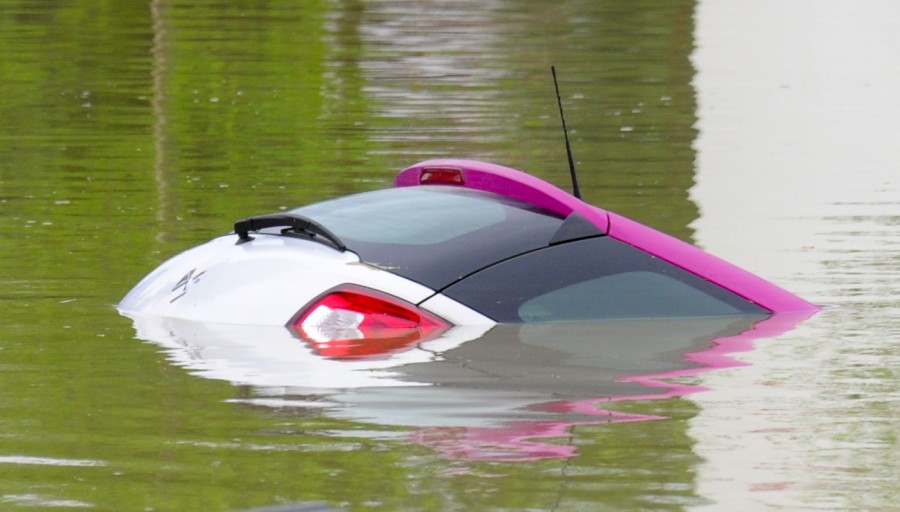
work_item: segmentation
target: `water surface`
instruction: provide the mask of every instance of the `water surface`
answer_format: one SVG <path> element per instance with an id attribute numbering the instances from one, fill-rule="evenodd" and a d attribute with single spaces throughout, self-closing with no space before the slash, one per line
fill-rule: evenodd
<path id="1" fill-rule="evenodd" d="M 100 510 L 228 510 L 296 502 L 320 502 L 349 510 L 892 509 L 898 489 L 898 260 L 897 106 L 899 38 L 888 22 L 900 14 L 893 2 L 701 2 L 685 1 L 595 2 L 345 0 L 224 4 L 220 2 L 60 3 L 10 0 L 0 9 L 0 236 L 0 409 L 0 503 L 4 509 L 89 508 Z M 425 158 L 451 156 L 488 160 L 525 170 L 567 188 L 565 153 L 549 68 L 556 64 L 585 199 L 698 244 L 827 307 L 797 327 L 702 326 L 643 330 L 590 324 L 566 330 L 504 329 L 381 364 L 393 386 L 349 385 L 309 377 L 316 369 L 339 376 L 348 366 L 303 354 L 306 372 L 257 366 L 224 350 L 271 339 L 296 349 L 283 334 L 205 332 L 137 339 L 131 320 L 117 315 L 112 305 L 144 274 L 172 254 L 230 229 L 238 218 L 386 185 L 398 170 Z M 216 336 L 237 343 L 205 347 Z"/>

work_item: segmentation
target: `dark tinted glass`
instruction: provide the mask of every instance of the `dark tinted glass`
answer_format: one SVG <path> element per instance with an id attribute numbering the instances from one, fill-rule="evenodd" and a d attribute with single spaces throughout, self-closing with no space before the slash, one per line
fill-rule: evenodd
<path id="1" fill-rule="evenodd" d="M 533 206 L 490 193 L 456 187 L 428 186 L 389 189 L 357 194 L 296 209 L 291 212 L 314 219 L 333 232 L 364 261 L 381 267 L 435 289 L 444 287 L 464 276 L 504 259 L 546 246 L 563 221 L 559 216 Z"/>
<path id="2" fill-rule="evenodd" d="M 633 247 L 608 237 L 597 237 L 553 246 L 508 260 L 481 271 L 445 289 L 444 294 L 475 309 L 499 322 L 509 323 L 538 321 L 727 315 L 752 313 L 765 314 L 766 310 L 718 286 Z"/>

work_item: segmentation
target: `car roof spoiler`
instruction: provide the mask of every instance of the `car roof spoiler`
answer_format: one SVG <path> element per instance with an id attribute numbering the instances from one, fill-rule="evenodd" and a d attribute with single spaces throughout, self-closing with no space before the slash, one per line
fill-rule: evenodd
<path id="1" fill-rule="evenodd" d="M 491 163 L 458 159 L 438 159 L 421 162 L 400 172 L 395 178 L 395 187 L 437 185 L 453 185 L 490 192 L 538 206 L 565 217 L 577 213 L 592 223 L 604 234 L 645 251 L 733 292 L 773 312 L 816 312 L 819 307 L 751 273 L 680 240 L 620 215 L 588 204 L 565 191 L 541 179 L 521 171 Z"/>

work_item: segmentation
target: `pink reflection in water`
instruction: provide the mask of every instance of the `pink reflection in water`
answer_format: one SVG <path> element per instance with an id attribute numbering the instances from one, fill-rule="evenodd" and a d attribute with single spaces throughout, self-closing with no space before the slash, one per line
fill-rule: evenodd
<path id="1" fill-rule="evenodd" d="M 538 422 L 520 421 L 508 422 L 502 427 L 495 428 L 479 427 L 430 427 L 419 430 L 412 438 L 416 443 L 425 445 L 437 450 L 450 458 L 489 461 L 526 461 L 556 458 L 564 458 L 576 455 L 576 446 L 540 442 L 535 439 L 548 438 L 563 438 L 570 435 L 570 428 L 582 425 L 591 425 L 665 419 L 661 416 L 631 414 L 593 408 L 590 414 L 594 416 L 602 416 L 606 420 L 600 421 L 566 422 Z M 566 406 L 575 402 L 559 402 L 551 404 Z"/>
<path id="2" fill-rule="evenodd" d="M 450 458 L 485 461 L 529 461 L 577 456 L 577 448 L 569 444 L 542 442 L 542 439 L 560 439 L 570 436 L 574 427 L 581 426 L 668 419 L 664 416 L 632 414 L 604 409 L 609 403 L 619 401 L 655 400 L 689 395 L 707 390 L 704 386 L 683 384 L 669 381 L 713 370 L 748 365 L 735 359 L 730 355 L 752 350 L 754 341 L 777 336 L 791 330 L 814 313 L 778 313 L 764 319 L 739 334 L 712 339 L 713 345 L 707 350 L 685 354 L 683 358 L 686 363 L 696 363 L 702 366 L 649 374 L 625 376 L 618 380 L 663 390 L 645 394 L 616 396 L 570 401 L 549 402 L 532 406 L 548 412 L 564 413 L 577 413 L 598 418 L 596 420 L 574 421 L 509 421 L 498 427 L 426 427 L 419 430 L 412 436 L 412 441 L 432 448 Z"/>

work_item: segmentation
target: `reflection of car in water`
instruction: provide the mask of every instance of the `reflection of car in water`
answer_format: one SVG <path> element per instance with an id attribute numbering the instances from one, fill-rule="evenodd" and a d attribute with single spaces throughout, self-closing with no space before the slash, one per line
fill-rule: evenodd
<path id="1" fill-rule="evenodd" d="M 789 311 L 812 311 L 817 308 L 800 298 L 700 250 L 619 215 L 596 208 L 533 176 L 497 165 L 461 160 L 440 160 L 421 163 L 398 174 L 395 188 L 342 197 L 277 214 L 252 217 L 235 223 L 235 231 L 171 258 L 139 283 L 118 305 L 129 316 L 146 316 L 232 324 L 286 326 L 328 357 L 361 357 L 400 351 L 415 343 L 439 338 L 454 326 L 613 318 L 724 316 Z"/>
<path id="2" fill-rule="evenodd" d="M 696 391 L 693 387 L 664 380 L 734 363 L 721 353 L 746 349 L 750 339 L 775 335 L 789 329 L 805 315 L 778 314 L 773 316 L 725 316 L 698 318 L 619 319 L 578 322 L 528 323 L 487 327 L 456 327 L 439 338 L 379 357 L 324 358 L 314 345 L 299 342 L 283 327 L 229 325 L 143 317 L 134 319 L 139 337 L 163 346 L 171 360 L 196 375 L 254 387 L 252 396 L 233 399 L 246 405 L 317 410 L 330 416 L 374 425 L 414 428 L 413 440 L 455 457 L 502 460 L 573 456 L 575 448 L 539 439 L 563 436 L 569 426 L 655 419 L 606 409 L 612 401 L 672 397 Z"/>

